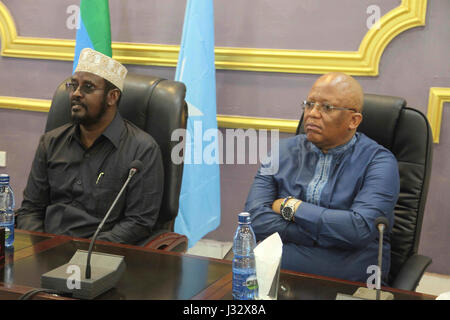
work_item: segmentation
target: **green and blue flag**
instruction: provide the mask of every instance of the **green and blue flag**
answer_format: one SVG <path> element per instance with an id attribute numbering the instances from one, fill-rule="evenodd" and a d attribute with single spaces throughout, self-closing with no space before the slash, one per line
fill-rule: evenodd
<path id="1" fill-rule="evenodd" d="M 109 5 L 108 0 L 81 0 L 80 4 L 79 27 L 77 31 L 75 53 L 73 67 L 73 71 L 75 71 L 81 50 L 85 48 L 90 48 L 102 53 L 112 58 L 110 18 Z"/>

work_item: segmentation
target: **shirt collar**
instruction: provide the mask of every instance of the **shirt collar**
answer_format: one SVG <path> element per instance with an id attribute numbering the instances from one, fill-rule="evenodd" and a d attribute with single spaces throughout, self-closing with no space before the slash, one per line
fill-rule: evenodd
<path id="1" fill-rule="evenodd" d="M 115 117 L 109 125 L 102 134 L 104 136 L 110 140 L 116 148 L 119 148 L 120 138 L 122 132 L 124 128 L 123 118 L 121 116 L 117 110 Z"/>
<path id="2" fill-rule="evenodd" d="M 106 137 L 117 149 L 119 146 L 121 134 L 125 127 L 123 119 L 118 111 L 117 111 L 115 116 L 112 121 L 104 131 L 102 134 L 102 136 Z M 69 139 L 75 138 L 79 142 L 81 143 L 80 136 L 79 125 L 73 125 L 71 130 Z"/>
<path id="3" fill-rule="evenodd" d="M 341 154 L 343 153 L 354 145 L 357 139 L 355 134 L 348 142 L 344 144 L 328 150 L 328 153 L 335 154 Z"/>
<path id="4" fill-rule="evenodd" d="M 343 153 L 350 148 L 356 143 L 358 133 L 355 133 L 352 138 L 348 142 L 344 144 L 328 150 L 327 154 L 336 155 L 342 154 Z M 320 153 L 323 151 L 320 149 L 311 142 L 307 140 L 306 140 L 313 151 Z"/>

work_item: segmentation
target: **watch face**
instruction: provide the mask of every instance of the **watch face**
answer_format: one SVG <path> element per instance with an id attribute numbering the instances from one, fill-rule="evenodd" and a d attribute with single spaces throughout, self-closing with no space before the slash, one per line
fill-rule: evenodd
<path id="1" fill-rule="evenodd" d="M 284 207 L 282 213 L 282 214 L 285 219 L 290 220 L 292 215 L 293 210 L 292 209 L 291 207 Z"/>

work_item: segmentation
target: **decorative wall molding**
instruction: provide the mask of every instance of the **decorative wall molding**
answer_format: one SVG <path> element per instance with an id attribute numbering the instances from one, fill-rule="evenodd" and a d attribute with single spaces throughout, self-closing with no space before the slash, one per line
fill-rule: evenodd
<path id="1" fill-rule="evenodd" d="M 24 98 L 14 97 L 0 96 L 0 109 L 12 109 L 28 111 L 47 112 L 50 110 L 51 100 L 41 99 Z"/>
<path id="2" fill-rule="evenodd" d="M 425 20 L 427 8 L 427 0 L 402 0 L 401 4 L 380 18 L 380 29 L 373 28 L 368 31 L 360 44 L 358 51 L 327 51 L 245 48 L 221 47 L 215 47 L 216 69 L 242 70 L 268 72 L 305 73 L 320 74 L 332 71 L 341 71 L 352 75 L 369 76 L 377 76 L 379 63 L 385 47 L 399 34 L 411 28 L 425 25 Z M 0 0 L 0 15 L 1 55 L 8 57 L 73 61 L 75 40 L 25 37 L 18 35 L 13 17 L 6 6 Z M 178 59 L 179 46 L 137 43 L 113 42 L 112 46 L 114 58 L 123 63 L 130 64 L 164 66 L 175 67 Z"/>
<path id="3" fill-rule="evenodd" d="M 433 136 L 433 143 L 439 143 L 441 123 L 442 121 L 442 114 L 445 101 L 450 103 L 450 88 L 432 87 L 429 92 L 429 97 L 427 117 L 430 124 L 431 129 Z"/>
<path id="4" fill-rule="evenodd" d="M 281 132 L 291 133 L 295 133 L 298 124 L 298 120 L 267 118 L 248 117 L 240 116 L 217 115 L 218 126 L 222 128 L 238 128 L 247 129 L 251 128 L 258 129 L 266 129 L 268 130 L 277 129 Z M 51 104 L 51 100 L 26 98 L 0 96 L 0 109 L 12 109 L 28 111 L 45 112 L 49 111 Z"/>
<path id="5" fill-rule="evenodd" d="M 291 133 L 295 133 L 299 122 L 299 120 L 281 119 L 272 118 L 250 117 L 241 116 L 223 115 L 217 115 L 218 127 L 223 128 L 229 128 L 248 129 L 252 128 L 258 130 L 264 129 L 271 130 L 279 130 L 280 132 Z"/>
<path id="6" fill-rule="evenodd" d="M 269 118 L 253 117 L 226 115 L 217 115 L 218 126 L 222 128 L 236 128 L 247 129 L 251 128 L 258 129 L 277 129 L 281 132 L 290 133 L 295 133 L 298 125 L 298 120 Z M 450 102 L 450 88 L 432 87 L 429 92 L 429 99 L 427 116 L 433 136 L 433 143 L 439 143 L 440 132 L 444 103 Z M 11 109 L 16 109 L 28 111 L 48 112 L 52 100 L 25 98 L 0 96 L 0 108 Z"/>

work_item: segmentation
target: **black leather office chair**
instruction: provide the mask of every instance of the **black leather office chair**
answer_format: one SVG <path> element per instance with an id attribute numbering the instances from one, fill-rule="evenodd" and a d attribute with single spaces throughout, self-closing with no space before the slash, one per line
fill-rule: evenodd
<path id="1" fill-rule="evenodd" d="M 388 149 L 394 154 L 398 161 L 400 178 L 400 193 L 398 201 L 395 207 L 395 216 L 393 229 L 391 237 L 391 267 L 387 283 L 392 287 L 411 291 L 415 290 L 425 270 L 432 261 L 429 257 L 417 255 L 430 177 L 432 160 L 432 133 L 427 119 L 420 111 L 406 107 L 406 101 L 402 98 L 382 95 L 366 94 L 364 98 L 363 120 L 359 127 L 358 131 L 363 133 Z M 303 115 L 296 131 L 303 133 Z"/>
<path id="2" fill-rule="evenodd" d="M 186 129 L 187 119 L 187 105 L 185 101 L 185 95 L 186 89 L 183 83 L 150 76 L 137 75 L 129 73 L 125 80 L 123 92 L 119 107 L 119 111 L 122 116 L 150 134 L 160 146 L 164 167 L 164 192 L 159 217 L 153 231 L 151 238 L 142 244 L 146 247 L 171 251 L 179 251 L 183 252 L 187 250 L 187 237 L 173 232 L 173 224 L 178 212 L 182 176 L 183 164 L 178 165 L 171 162 L 171 149 L 180 142 L 171 140 L 171 133 L 177 128 Z M 65 87 L 66 79 L 59 86 L 54 94 L 45 129 L 46 132 L 62 125 L 70 121 L 69 94 Z"/>

